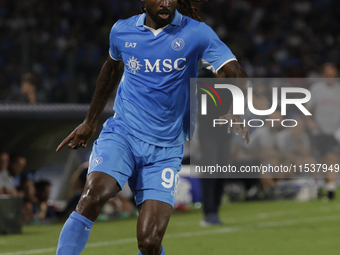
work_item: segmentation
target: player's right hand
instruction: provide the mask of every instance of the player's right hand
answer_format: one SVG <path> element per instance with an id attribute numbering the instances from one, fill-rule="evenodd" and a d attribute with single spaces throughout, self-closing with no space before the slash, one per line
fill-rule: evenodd
<path id="1" fill-rule="evenodd" d="M 84 122 L 74 129 L 69 136 L 66 137 L 60 144 L 55 151 L 59 152 L 67 143 L 69 148 L 73 149 L 77 149 L 81 147 L 85 148 L 89 139 L 93 134 L 95 132 L 96 128 Z"/>
<path id="2" fill-rule="evenodd" d="M 236 135 L 241 135 L 241 136 L 246 142 L 249 146 L 250 140 L 249 135 L 249 131 L 247 127 L 244 127 L 239 124 L 237 124 L 231 125 L 232 121 L 234 123 L 242 123 L 243 121 L 242 117 L 237 115 L 229 114 L 229 113 L 219 117 L 221 118 L 219 119 L 224 119 L 228 120 L 228 131 L 227 129 L 228 134 L 231 134 L 231 130 L 234 129 Z"/>

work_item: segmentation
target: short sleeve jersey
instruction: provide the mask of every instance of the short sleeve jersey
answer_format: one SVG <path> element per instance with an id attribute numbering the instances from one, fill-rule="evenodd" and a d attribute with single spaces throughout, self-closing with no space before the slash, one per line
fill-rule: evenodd
<path id="1" fill-rule="evenodd" d="M 197 77 L 199 70 L 204 67 L 216 73 L 227 63 L 236 59 L 230 50 L 218 37 L 212 29 L 203 22 L 199 22 L 182 15 L 176 11 L 172 22 L 165 27 L 155 30 L 144 25 L 146 14 L 137 15 L 125 20 L 118 20 L 111 30 L 109 55 L 115 60 L 124 60 L 124 72 L 119 85 L 114 105 L 117 121 L 120 121 L 131 134 L 140 139 L 151 144 L 164 147 L 178 146 L 184 143 L 190 132 L 190 78 Z"/>

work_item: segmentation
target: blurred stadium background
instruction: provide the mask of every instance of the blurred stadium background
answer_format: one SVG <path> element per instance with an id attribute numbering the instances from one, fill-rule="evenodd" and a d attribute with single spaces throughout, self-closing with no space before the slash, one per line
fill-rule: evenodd
<path id="1" fill-rule="evenodd" d="M 91 146 L 85 150 L 73 151 L 65 149 L 55 154 L 55 149 L 62 139 L 85 117 L 95 86 L 97 75 L 108 54 L 108 37 L 111 26 L 117 21 L 140 13 L 141 2 L 137 0 L 49 0 L 0 0 L 0 153 L 9 155 L 12 163 L 19 159 L 22 168 L 14 181 L 20 196 L 0 195 L 0 234 L 23 232 L 22 235 L 0 236 L 0 255 L 41 254 L 53 254 L 63 219 L 68 212 L 65 207 L 81 188 L 81 173 L 86 167 L 82 163 L 87 161 Z M 340 205 L 337 199 L 328 204 L 323 199 L 312 200 L 316 195 L 299 198 L 306 203 L 297 203 L 300 186 L 290 189 L 290 193 L 273 201 L 263 195 L 258 197 L 256 202 L 248 202 L 245 187 L 234 182 L 227 186 L 220 217 L 226 224 L 222 227 L 203 228 L 198 225 L 202 217 L 198 182 L 188 180 L 182 184 L 186 193 L 181 194 L 178 209 L 171 221 L 164 243 L 168 254 L 322 254 L 338 254 L 340 249 L 337 241 Z M 198 5 L 200 15 L 232 50 L 250 77 L 281 78 L 316 78 L 322 76 L 322 64 L 331 62 L 336 69 L 340 69 L 340 1 L 334 0 L 210 0 Z M 122 208 L 114 202 L 106 208 L 98 221 L 109 220 L 109 224 L 98 223 L 92 230 L 89 248 L 83 254 L 120 254 L 137 253 L 135 241 L 135 213 L 128 202 L 129 194 L 127 190 L 119 202 L 128 204 Z M 259 91 L 258 99 L 269 104 L 271 95 L 264 89 Z M 111 100 L 104 112 L 100 123 L 113 114 Z M 47 181 L 46 189 L 39 189 L 43 181 Z M 69 187 L 73 185 L 80 185 L 71 193 Z M 41 191 L 47 198 L 38 197 L 37 190 Z M 310 147 L 311 155 L 319 160 Z M 302 131 L 310 136 L 307 129 Z M 23 211 L 24 219 L 20 216 Z"/>

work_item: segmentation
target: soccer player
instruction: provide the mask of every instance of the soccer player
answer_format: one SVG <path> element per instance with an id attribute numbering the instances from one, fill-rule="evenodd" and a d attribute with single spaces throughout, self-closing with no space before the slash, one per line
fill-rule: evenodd
<path id="1" fill-rule="evenodd" d="M 106 201 L 120 191 L 124 184 L 128 181 L 140 212 L 137 224 L 137 234 L 139 254 L 150 255 L 165 254 L 162 241 L 174 204 L 183 153 L 183 144 L 189 134 L 190 120 L 190 77 L 197 77 L 198 70 L 204 67 L 216 73 L 223 71 L 229 77 L 248 77 L 230 50 L 205 23 L 201 22 L 190 0 L 145 0 L 144 13 L 125 20 L 118 20 L 111 29 L 109 55 L 100 72 L 89 111 L 85 119 L 58 147 L 57 151 L 67 144 L 69 148 L 74 149 L 86 146 L 88 140 L 95 131 L 101 114 L 110 96 L 120 80 L 114 106 L 115 115 L 106 121 L 99 137 L 93 146 L 87 179 L 84 190 L 76 209 L 65 223 L 60 235 L 57 251 L 57 255 L 70 255 L 80 254 L 86 245 L 92 226 Z M 192 18 L 183 15 L 178 12 L 177 7 L 184 7 Z M 225 118 L 240 122 L 242 117 L 225 114 Z M 238 133 L 248 140 L 247 129 L 238 129 Z M 121 79 L 120 63 L 124 63 L 124 72 Z"/>

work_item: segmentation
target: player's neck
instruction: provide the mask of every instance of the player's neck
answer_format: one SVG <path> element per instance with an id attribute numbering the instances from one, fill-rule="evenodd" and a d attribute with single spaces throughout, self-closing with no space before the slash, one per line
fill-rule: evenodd
<path id="1" fill-rule="evenodd" d="M 168 24 L 161 24 L 163 25 L 158 24 L 155 22 L 153 20 L 149 15 L 146 15 L 145 22 L 145 24 L 144 25 L 150 28 L 157 30 L 161 28 L 163 28 L 171 23 L 170 21 Z"/>
<path id="2" fill-rule="evenodd" d="M 144 25 L 150 28 L 157 29 L 161 28 L 159 27 L 161 26 L 157 25 L 158 24 L 154 22 L 149 15 L 146 15 L 145 22 L 145 24 Z"/>

